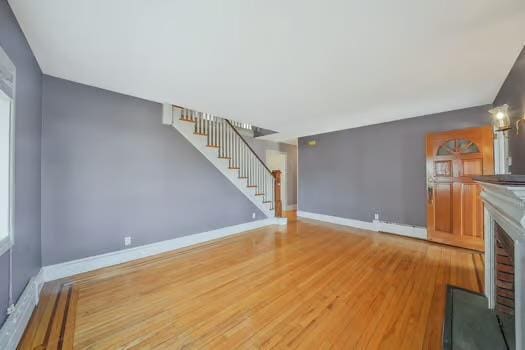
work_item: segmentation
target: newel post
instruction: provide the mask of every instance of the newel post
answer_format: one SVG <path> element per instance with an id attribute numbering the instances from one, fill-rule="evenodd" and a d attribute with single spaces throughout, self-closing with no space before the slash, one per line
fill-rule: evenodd
<path id="1" fill-rule="evenodd" d="M 275 216 L 278 217 L 283 217 L 282 209 L 281 190 L 281 171 L 279 170 L 273 170 L 272 174 L 275 180 L 274 192 L 275 206 Z"/>

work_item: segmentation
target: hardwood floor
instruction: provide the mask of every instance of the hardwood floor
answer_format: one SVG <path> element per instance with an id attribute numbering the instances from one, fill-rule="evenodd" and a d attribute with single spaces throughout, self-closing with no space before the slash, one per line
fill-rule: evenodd
<path id="1" fill-rule="evenodd" d="M 108 268 L 47 284 L 20 345 L 20 349 L 170 349 L 187 348 L 232 349 L 274 348 L 341 349 L 440 349 L 446 287 L 448 283 L 477 291 L 482 291 L 483 260 L 479 253 L 387 234 L 375 233 L 312 221 L 296 220 L 292 216 L 288 227 L 273 226 L 194 247 Z"/>

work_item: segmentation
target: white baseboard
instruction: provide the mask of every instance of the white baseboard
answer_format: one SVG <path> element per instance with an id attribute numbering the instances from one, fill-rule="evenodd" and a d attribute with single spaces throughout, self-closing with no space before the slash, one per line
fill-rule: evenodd
<path id="1" fill-rule="evenodd" d="M 123 263 L 142 258 L 147 257 L 193 245 L 259 228 L 270 225 L 286 225 L 286 221 L 275 218 L 270 218 L 227 227 L 206 232 L 185 236 L 141 246 L 103 254 L 43 267 L 43 275 L 46 282 L 106 267 Z"/>
<path id="2" fill-rule="evenodd" d="M 285 208 L 286 211 L 292 210 L 296 210 L 297 208 L 297 204 L 290 204 L 292 205 L 287 205 Z"/>
<path id="3" fill-rule="evenodd" d="M 302 211 L 298 211 L 296 216 L 300 217 L 342 225 L 373 231 L 391 233 L 426 240 L 427 238 L 427 232 L 426 228 L 379 221 L 369 222 L 333 216 L 321 214 Z"/>
<path id="4" fill-rule="evenodd" d="M 41 270 L 35 277 L 31 278 L 15 306 L 15 310 L 7 319 L 0 330 L 0 349 L 11 350 L 15 350 L 17 347 L 21 339 L 35 307 L 38 303 L 38 298 L 44 282 L 43 274 L 43 270 Z"/>

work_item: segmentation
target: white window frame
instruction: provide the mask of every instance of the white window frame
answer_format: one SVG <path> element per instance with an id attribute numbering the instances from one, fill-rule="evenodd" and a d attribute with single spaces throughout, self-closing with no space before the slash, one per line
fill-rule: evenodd
<path id="1" fill-rule="evenodd" d="M 16 99 L 15 95 L 16 89 L 16 69 L 14 65 L 8 57 L 4 50 L 0 46 L 0 70 L 6 70 L 13 74 L 13 81 L 11 85 L 12 91 L 12 97 L 7 96 L 0 88 L 0 98 L 5 98 L 9 100 L 11 104 L 10 111 L 9 138 L 10 136 L 9 145 L 9 197 L 8 230 L 7 237 L 0 239 L 0 256 L 7 252 L 15 244 L 14 231 L 14 223 L 15 193 L 15 120 L 15 103 Z M 2 78 L 1 71 L 0 73 L 0 80 Z"/>

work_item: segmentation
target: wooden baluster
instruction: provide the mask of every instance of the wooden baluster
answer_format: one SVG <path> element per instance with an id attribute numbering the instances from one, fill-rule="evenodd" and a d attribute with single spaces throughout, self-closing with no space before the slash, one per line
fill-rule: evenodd
<path id="1" fill-rule="evenodd" d="M 230 132 L 228 124 L 225 124 L 225 147 L 226 153 L 225 151 L 225 156 L 230 158 L 229 162 L 229 166 L 232 167 L 231 161 L 230 150 Z"/>
<path id="2" fill-rule="evenodd" d="M 267 176 L 266 177 L 266 172 L 263 172 L 263 201 L 264 203 L 267 199 L 267 184 L 266 180 Z"/>
<path id="3" fill-rule="evenodd" d="M 215 146 L 217 142 L 217 130 L 218 128 L 217 119 L 218 118 L 214 117 L 213 122 L 213 135 L 212 146 Z"/>
<path id="4" fill-rule="evenodd" d="M 239 153 L 240 141 L 238 137 L 235 138 L 235 143 L 233 146 L 233 166 L 237 168 L 239 167 Z"/>
<path id="5" fill-rule="evenodd" d="M 239 167 L 236 165 L 235 150 L 235 135 L 234 131 L 233 131 L 230 126 L 230 135 L 231 149 L 230 147 L 231 153 L 231 161 L 233 165 L 233 167 Z"/>
<path id="6" fill-rule="evenodd" d="M 240 157 L 239 156 L 240 161 L 240 165 L 241 169 L 242 177 L 246 177 L 246 169 L 245 154 L 244 145 L 241 143 L 239 143 Z"/>
<path id="7" fill-rule="evenodd" d="M 261 165 L 258 161 L 256 164 L 257 164 L 257 193 L 261 193 Z"/>
<path id="8" fill-rule="evenodd" d="M 221 153 L 221 139 L 222 125 L 222 121 L 219 117 L 217 120 L 218 124 L 217 145 L 219 154 L 220 157 Z"/>
<path id="9" fill-rule="evenodd" d="M 233 166 L 237 168 L 241 168 L 238 166 L 237 161 L 237 155 L 236 140 L 236 136 L 233 130 L 231 130 L 231 141 L 232 143 L 231 145 L 232 149 L 231 147 L 232 156 L 231 154 L 232 162 Z M 240 173 L 240 169 L 239 170 L 239 175 Z"/>
<path id="10" fill-rule="evenodd" d="M 220 122 L 219 118 L 215 118 L 215 133 L 214 142 L 214 146 L 218 146 L 219 145 L 220 127 Z"/>
<path id="11" fill-rule="evenodd" d="M 208 146 L 212 145 L 213 131 L 213 127 L 212 118 L 210 118 L 210 120 L 208 122 Z"/>
<path id="12" fill-rule="evenodd" d="M 211 133 L 213 125 L 212 126 L 211 117 L 209 121 L 208 119 L 208 138 L 207 136 L 208 143 L 208 147 L 211 143 L 211 141 L 212 133 Z"/>
<path id="13" fill-rule="evenodd" d="M 248 180 L 250 183 L 250 185 L 253 185 L 253 159 L 252 154 L 247 151 L 249 160 L 249 164 L 248 168 L 249 172 L 248 176 Z"/>
<path id="14" fill-rule="evenodd" d="M 226 154 L 226 124 L 224 118 L 222 121 L 222 142 L 221 146 L 222 152 L 222 156 L 224 157 L 228 156 Z"/>
<path id="15" fill-rule="evenodd" d="M 226 124 L 224 120 L 222 120 L 222 139 L 221 143 L 222 157 L 226 157 Z"/>
<path id="16" fill-rule="evenodd" d="M 209 146 L 215 146 L 215 145 L 217 138 L 217 118 L 213 118 L 213 133 L 212 131 L 213 136 L 211 141 L 211 145 Z"/>
<path id="17" fill-rule="evenodd" d="M 281 171 L 279 170 L 273 170 L 272 173 L 275 182 L 274 189 L 275 214 L 276 217 L 283 217 L 282 209 L 281 192 Z"/>
<path id="18" fill-rule="evenodd" d="M 200 134 L 202 133 L 202 114 L 200 111 L 197 115 L 197 124 L 196 122 L 197 128 L 197 133 Z"/>
<path id="19" fill-rule="evenodd" d="M 219 152 L 219 156 L 223 156 L 222 148 L 223 144 L 223 127 L 224 127 L 222 119 L 219 119 L 219 135 L 218 142 Z"/>

